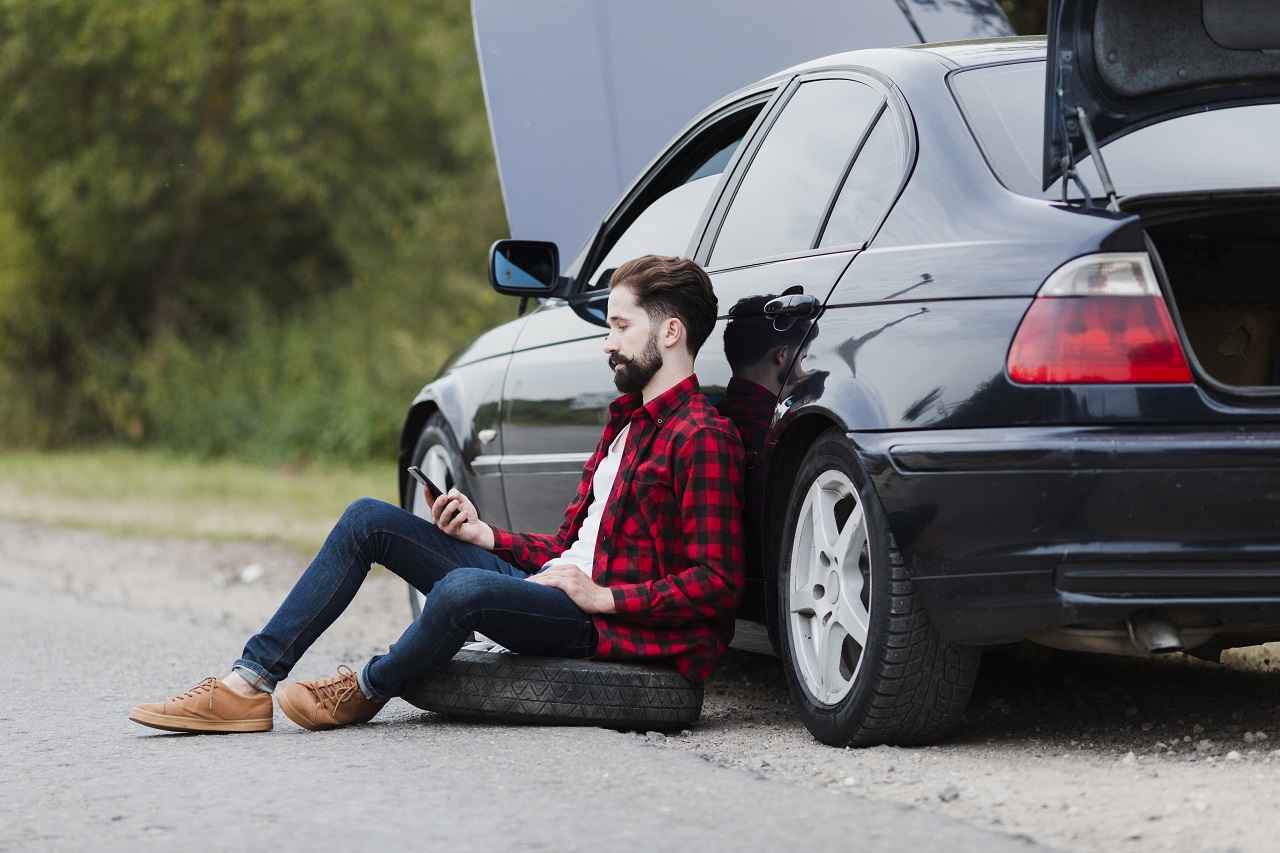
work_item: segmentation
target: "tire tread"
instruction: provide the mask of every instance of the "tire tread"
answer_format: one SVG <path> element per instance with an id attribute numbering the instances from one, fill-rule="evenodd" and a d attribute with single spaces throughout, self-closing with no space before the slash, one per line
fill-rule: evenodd
<path id="1" fill-rule="evenodd" d="M 673 728 L 696 721 L 701 713 L 704 692 L 701 684 L 690 682 L 673 669 L 655 664 L 562 659 L 486 652 L 460 651 L 450 662 L 411 685 L 403 697 L 417 707 L 451 716 L 558 725 L 600 725 L 618 728 Z"/>
<path id="2" fill-rule="evenodd" d="M 875 745 L 884 743 L 915 745 L 935 742 L 949 734 L 960 721 L 976 677 L 981 652 L 976 648 L 943 642 L 918 603 L 902 557 L 895 543 L 890 541 L 887 548 L 890 572 L 890 612 L 899 615 L 888 620 L 885 661 L 878 667 L 869 712 L 850 741 L 850 745 Z"/>

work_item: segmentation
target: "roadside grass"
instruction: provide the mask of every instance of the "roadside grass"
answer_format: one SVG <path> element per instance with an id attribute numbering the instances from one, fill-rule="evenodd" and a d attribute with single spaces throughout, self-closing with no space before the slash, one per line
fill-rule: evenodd
<path id="1" fill-rule="evenodd" d="M 314 554 L 345 507 L 354 499 L 365 495 L 397 503 L 395 470 L 393 464 L 268 466 L 228 460 L 204 460 L 156 451 L 104 449 L 83 451 L 42 453 L 21 451 L 0 451 L 0 517 L 98 529 L 116 534 L 228 540 L 243 539 L 278 542 L 307 555 Z"/>

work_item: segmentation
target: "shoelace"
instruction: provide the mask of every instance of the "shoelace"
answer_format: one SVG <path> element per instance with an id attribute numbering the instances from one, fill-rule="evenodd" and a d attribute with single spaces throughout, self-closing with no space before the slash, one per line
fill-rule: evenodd
<path id="1" fill-rule="evenodd" d="M 172 699 L 170 701 L 175 702 L 179 702 L 203 692 L 209 691 L 209 708 L 212 709 L 213 705 L 213 694 L 218 682 L 216 677 L 210 676 L 203 680 L 194 687 L 183 694 Z"/>
<path id="2" fill-rule="evenodd" d="M 344 664 L 337 667 L 338 676 L 318 682 L 312 685 L 318 697 L 320 707 L 329 707 L 329 713 L 336 718 L 336 710 L 339 705 L 357 695 L 364 696 L 360 690 L 355 671 L 348 666 Z"/>

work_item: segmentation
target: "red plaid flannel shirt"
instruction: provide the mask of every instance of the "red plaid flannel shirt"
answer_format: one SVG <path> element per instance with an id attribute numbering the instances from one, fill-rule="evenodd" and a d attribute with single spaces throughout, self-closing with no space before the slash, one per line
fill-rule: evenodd
<path id="1" fill-rule="evenodd" d="M 743 553 L 743 449 L 733 426 L 717 413 L 700 391 L 696 378 L 691 376 L 642 406 L 640 394 L 621 397 L 610 405 L 611 416 L 563 522 L 556 534 L 515 533 L 494 527 L 496 555 L 528 571 L 537 571 L 546 561 L 560 556 L 575 539 L 591 503 L 593 472 L 622 427 L 631 424 L 619 470 L 605 508 L 596 545 L 593 572 L 595 582 L 612 589 L 617 613 L 593 616 L 599 637 L 595 658 L 622 659 L 672 657 L 679 673 L 696 682 L 705 679 L 733 636 L 735 610 L 741 596 Z"/>
<path id="2" fill-rule="evenodd" d="M 735 377 L 730 379 L 725 394 L 715 405 L 718 413 L 732 421 L 737 429 L 747 454 L 757 454 L 761 451 L 771 425 L 778 394 L 751 381 Z"/>

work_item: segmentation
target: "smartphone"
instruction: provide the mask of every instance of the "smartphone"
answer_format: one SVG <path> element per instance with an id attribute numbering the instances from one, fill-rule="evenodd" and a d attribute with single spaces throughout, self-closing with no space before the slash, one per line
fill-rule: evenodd
<path id="1" fill-rule="evenodd" d="M 441 495 L 446 492 L 433 482 L 423 473 L 419 467 L 415 465 L 407 468 L 407 472 L 427 489 L 430 494 L 430 499 L 432 503 Z"/>

